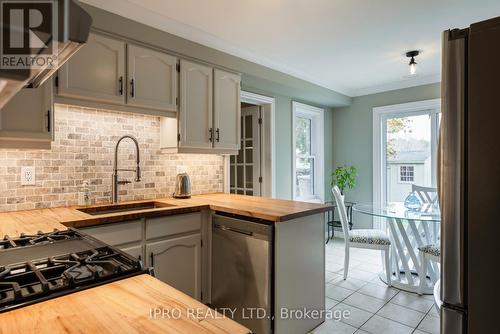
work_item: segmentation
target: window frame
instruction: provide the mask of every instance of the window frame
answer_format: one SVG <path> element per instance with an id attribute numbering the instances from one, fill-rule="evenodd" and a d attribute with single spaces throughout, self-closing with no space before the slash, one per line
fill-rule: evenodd
<path id="1" fill-rule="evenodd" d="M 324 109 L 298 102 L 292 101 L 292 199 L 300 201 L 315 202 L 324 202 L 325 185 L 324 182 Z M 298 197 L 296 189 L 296 162 L 297 158 L 313 158 L 313 174 L 314 180 L 313 184 L 314 192 L 313 196 L 303 197 Z M 309 156 L 298 156 L 296 153 L 296 121 L 297 117 L 307 118 L 311 120 L 311 151 Z"/>
<path id="2" fill-rule="evenodd" d="M 372 109 L 373 144 L 372 149 L 372 159 L 373 163 L 372 174 L 372 188 L 373 194 L 372 201 L 376 203 L 381 203 L 385 202 L 387 197 L 384 186 L 386 183 L 386 153 L 385 149 L 386 135 L 385 123 L 387 119 L 397 117 L 403 117 L 427 114 L 431 114 L 431 153 L 435 160 L 437 157 L 437 144 L 439 132 L 439 120 L 441 109 L 441 98 L 399 104 L 376 107 Z M 387 225 L 383 219 L 373 217 L 373 227 L 379 229 L 386 230 Z M 437 180 L 437 171 L 432 176 L 432 184 L 436 184 Z"/>

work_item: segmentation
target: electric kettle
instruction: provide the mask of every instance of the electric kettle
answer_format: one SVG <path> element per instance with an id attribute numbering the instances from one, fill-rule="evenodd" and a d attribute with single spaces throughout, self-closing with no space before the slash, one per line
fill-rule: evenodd
<path id="1" fill-rule="evenodd" d="M 174 198 L 190 198 L 191 196 L 191 190 L 190 179 L 187 173 L 181 173 L 177 175 L 176 180 L 175 191 L 173 195 Z"/>

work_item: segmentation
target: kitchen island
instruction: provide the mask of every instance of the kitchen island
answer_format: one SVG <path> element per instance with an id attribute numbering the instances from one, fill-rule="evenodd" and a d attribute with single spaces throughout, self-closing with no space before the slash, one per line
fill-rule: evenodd
<path id="1" fill-rule="evenodd" d="M 97 206 L 83 209 L 76 207 L 69 207 L 0 213 L 0 234 L 14 236 L 23 233 L 49 232 L 55 228 L 64 229 L 68 227 L 79 228 L 97 228 L 135 219 L 142 219 L 148 228 L 149 218 L 183 215 L 195 212 L 205 212 L 208 216 L 212 213 L 227 214 L 255 221 L 261 221 L 272 225 L 274 230 L 273 248 L 273 284 L 272 293 L 274 320 L 274 333 L 306 333 L 324 321 L 324 313 L 313 319 L 296 318 L 301 311 L 322 311 L 325 306 L 325 279 L 324 226 L 323 213 L 330 208 L 324 205 L 239 195 L 217 194 L 205 194 L 182 200 L 169 198 L 153 200 L 164 205 L 155 205 L 151 208 L 126 210 L 119 212 L 109 212 L 102 214 L 91 214 L 92 210 L 99 211 L 103 207 Z M 70 295 L 2 314 L 2 316 L 26 312 L 32 307 L 41 307 L 46 303 L 57 303 L 60 299 L 73 296 Z M 125 204 L 133 207 L 149 201 L 138 201 Z M 145 316 L 136 320 L 154 322 Z M 100 287 L 76 293 L 85 294 Z M 131 318 L 137 318 L 136 314 L 131 314 Z M 210 276 L 210 272 L 205 272 L 205 276 Z M 165 287 L 173 289 L 167 285 L 160 283 Z M 211 302 L 205 298 L 204 302 Z"/>
<path id="2" fill-rule="evenodd" d="M 149 275 L 139 275 L 71 294 L 0 314 L 0 333 L 10 334 L 23 333 L 48 333 L 52 334 L 65 333 L 171 333 L 188 334 L 197 333 L 220 334 L 249 334 L 249 330 L 219 313 L 216 313 L 201 303 Z"/>

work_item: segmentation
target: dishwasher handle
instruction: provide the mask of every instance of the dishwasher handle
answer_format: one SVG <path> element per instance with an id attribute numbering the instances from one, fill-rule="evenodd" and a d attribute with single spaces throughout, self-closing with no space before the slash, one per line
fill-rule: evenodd
<path id="1" fill-rule="evenodd" d="M 229 231 L 242 234 L 249 236 L 253 236 L 254 234 L 253 232 L 249 231 L 247 231 L 231 227 L 225 226 L 218 224 L 214 224 L 214 228 L 217 228 L 224 231 Z"/>

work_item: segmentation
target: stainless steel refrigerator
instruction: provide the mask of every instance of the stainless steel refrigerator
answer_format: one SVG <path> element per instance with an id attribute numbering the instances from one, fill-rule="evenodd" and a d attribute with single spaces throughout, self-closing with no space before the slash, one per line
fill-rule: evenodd
<path id="1" fill-rule="evenodd" d="M 442 114 L 438 164 L 439 176 L 438 187 L 442 215 L 441 232 L 442 271 L 441 276 L 441 334 L 464 334 L 500 333 L 500 284 L 499 280 L 500 266 L 500 17 L 473 24 L 469 28 L 445 31 L 443 37 L 442 90 Z"/>

